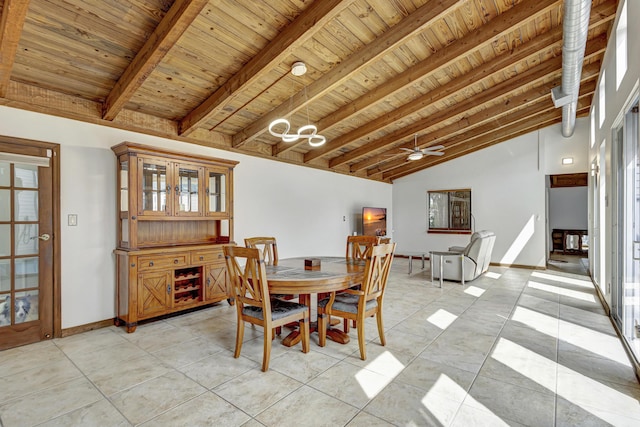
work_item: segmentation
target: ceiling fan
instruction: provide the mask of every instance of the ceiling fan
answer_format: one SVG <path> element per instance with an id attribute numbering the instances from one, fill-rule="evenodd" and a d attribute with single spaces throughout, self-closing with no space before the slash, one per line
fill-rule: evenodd
<path id="1" fill-rule="evenodd" d="M 442 145 L 438 145 L 421 149 L 417 146 L 417 134 L 414 137 L 414 146 L 412 149 L 408 148 L 399 148 L 402 150 L 406 151 L 410 153 L 406 159 L 411 161 L 423 159 L 422 158 L 427 155 L 441 156 L 445 153 L 439 150 L 446 148 Z"/>

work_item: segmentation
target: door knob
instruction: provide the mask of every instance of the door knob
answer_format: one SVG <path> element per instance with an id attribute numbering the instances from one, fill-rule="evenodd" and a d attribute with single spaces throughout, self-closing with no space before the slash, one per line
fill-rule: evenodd
<path id="1" fill-rule="evenodd" d="M 46 241 L 50 240 L 51 236 L 48 234 L 45 233 L 39 236 L 34 236 L 29 239 L 31 240 L 36 239 L 36 238 L 41 240 Z"/>

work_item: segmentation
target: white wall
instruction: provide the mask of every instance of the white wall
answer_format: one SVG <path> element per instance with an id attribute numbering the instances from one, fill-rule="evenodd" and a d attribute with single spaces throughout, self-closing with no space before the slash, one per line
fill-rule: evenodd
<path id="1" fill-rule="evenodd" d="M 359 228 L 355 221 L 364 206 L 392 207 L 392 185 L 376 182 L 195 145 L 0 106 L 0 134 L 61 144 L 61 210 L 62 328 L 68 328 L 115 317 L 115 269 L 113 253 L 115 246 L 115 157 L 110 147 L 124 141 L 130 141 L 181 151 L 240 161 L 235 170 L 234 181 L 235 241 L 242 244 L 244 238 L 253 235 L 273 235 L 277 237 L 280 257 L 316 255 L 344 255 L 345 236 Z M 78 227 L 67 227 L 67 214 L 78 214 Z"/>
<path id="2" fill-rule="evenodd" d="M 545 197 L 545 174 L 583 172 L 587 170 L 587 143 L 585 137 L 588 133 L 588 120 L 578 120 L 576 131 L 571 139 L 562 138 L 559 124 L 527 134 L 394 181 L 393 195 L 394 237 L 398 245 L 398 252 L 441 250 L 453 245 L 465 245 L 469 239 L 468 235 L 427 234 L 427 191 L 462 188 L 472 188 L 472 212 L 475 219 L 475 230 L 493 230 L 497 236 L 492 256 L 492 263 L 538 267 L 545 267 L 546 216 Z M 575 164 L 563 168 L 560 157 L 573 156 Z"/>

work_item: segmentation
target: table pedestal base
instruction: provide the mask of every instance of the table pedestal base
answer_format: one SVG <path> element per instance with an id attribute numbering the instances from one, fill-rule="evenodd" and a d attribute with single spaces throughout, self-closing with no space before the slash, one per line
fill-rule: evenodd
<path id="1" fill-rule="evenodd" d="M 333 341 L 342 344 L 346 344 L 350 342 L 350 338 L 348 334 L 344 333 L 342 330 L 334 328 L 329 328 L 327 331 L 327 337 Z M 301 336 L 300 331 L 296 329 L 290 333 L 283 339 L 282 344 L 288 347 L 296 346 L 301 340 Z M 310 322 L 310 333 L 317 332 L 317 322 Z"/>

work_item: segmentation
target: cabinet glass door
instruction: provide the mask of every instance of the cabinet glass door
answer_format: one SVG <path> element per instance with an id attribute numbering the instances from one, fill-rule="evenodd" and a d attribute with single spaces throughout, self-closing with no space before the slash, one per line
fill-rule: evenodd
<path id="1" fill-rule="evenodd" d="M 169 185 L 168 168 L 167 162 L 160 160 L 155 160 L 139 158 L 139 180 L 141 187 L 139 210 L 139 215 L 171 215 L 171 208 L 168 203 L 167 193 L 171 190 L 171 186 Z"/>
<path id="2" fill-rule="evenodd" d="M 224 170 L 217 170 L 209 169 L 207 176 L 207 194 L 208 198 L 207 207 L 207 214 L 211 215 L 228 213 L 227 210 L 227 201 L 228 185 L 227 172 Z"/>
<path id="3" fill-rule="evenodd" d="M 199 194 L 201 183 L 201 173 L 202 169 L 192 165 L 176 165 L 176 172 L 177 180 L 176 187 L 177 203 L 176 210 L 179 215 L 191 214 L 196 215 L 201 215 L 200 199 Z"/>

